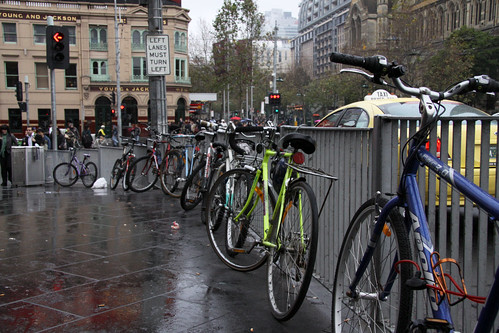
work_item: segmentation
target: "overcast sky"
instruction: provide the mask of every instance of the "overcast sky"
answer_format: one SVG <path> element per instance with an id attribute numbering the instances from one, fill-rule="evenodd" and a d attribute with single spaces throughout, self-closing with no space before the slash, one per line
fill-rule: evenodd
<path id="1" fill-rule="evenodd" d="M 192 32 L 192 29 L 197 30 L 198 22 L 202 17 L 211 28 L 212 22 L 223 4 L 223 0 L 182 0 L 182 7 L 190 10 L 189 14 L 192 20 L 189 28 Z M 258 10 L 262 13 L 269 11 L 275 8 L 292 12 L 292 16 L 298 18 L 299 4 L 302 0 L 256 0 L 258 6 Z"/>

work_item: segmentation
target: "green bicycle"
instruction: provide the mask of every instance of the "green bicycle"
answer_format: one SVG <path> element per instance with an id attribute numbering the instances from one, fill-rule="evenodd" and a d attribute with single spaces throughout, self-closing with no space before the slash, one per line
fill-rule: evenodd
<path id="1" fill-rule="evenodd" d="M 207 232 L 213 249 L 221 260 L 230 268 L 240 271 L 252 271 L 267 262 L 268 295 L 274 317 L 279 320 L 288 320 L 297 312 L 305 297 L 312 277 L 317 249 L 318 235 L 318 220 L 319 214 L 315 194 L 310 186 L 301 175 L 306 174 L 334 178 L 320 171 L 303 166 L 306 157 L 299 150 L 311 155 L 315 150 L 315 142 L 311 137 L 298 133 L 291 133 L 282 138 L 281 143 L 284 149 L 291 147 L 290 151 L 280 151 L 273 140 L 277 127 L 239 127 L 233 132 L 264 132 L 266 138 L 258 150 L 265 153 L 260 168 L 249 167 L 230 170 L 217 179 L 207 198 L 206 221 Z M 230 133 L 228 142 L 236 152 L 243 153 L 235 143 L 235 133 Z M 272 186 L 269 185 L 269 168 L 272 164 Z M 278 194 L 277 201 L 271 189 L 273 187 Z"/>

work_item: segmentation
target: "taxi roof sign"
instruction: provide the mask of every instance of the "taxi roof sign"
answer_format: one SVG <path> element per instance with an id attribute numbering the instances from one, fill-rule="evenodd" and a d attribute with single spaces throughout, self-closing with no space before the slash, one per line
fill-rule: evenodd
<path id="1" fill-rule="evenodd" d="M 373 100 L 388 99 L 395 99 L 399 97 L 395 96 L 397 95 L 391 94 L 387 91 L 383 89 L 379 89 L 370 94 L 371 95 L 366 95 L 364 98 L 365 101 Z"/>

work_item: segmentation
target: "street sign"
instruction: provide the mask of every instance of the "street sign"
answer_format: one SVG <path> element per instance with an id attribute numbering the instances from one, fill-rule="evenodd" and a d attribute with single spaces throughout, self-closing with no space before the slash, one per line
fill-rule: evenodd
<path id="1" fill-rule="evenodd" d="M 146 41 L 147 74 L 150 76 L 161 76 L 170 74 L 170 68 L 169 45 L 169 35 L 148 35 Z"/>

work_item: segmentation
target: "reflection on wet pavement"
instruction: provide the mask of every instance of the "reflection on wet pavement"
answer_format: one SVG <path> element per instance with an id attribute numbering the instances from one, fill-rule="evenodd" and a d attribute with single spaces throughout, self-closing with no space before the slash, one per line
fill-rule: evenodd
<path id="1" fill-rule="evenodd" d="M 143 193 L 87 189 L 78 185 L 68 188 L 47 185 L 38 187 L 6 188 L 0 189 L 0 332 L 35 332 L 39 331 L 64 332 L 251 332 L 330 332 L 330 294 L 318 287 L 310 289 L 309 296 L 297 315 L 288 322 L 281 323 L 272 318 L 266 295 L 265 267 L 253 272 L 243 273 L 232 271 L 221 263 L 209 246 L 204 227 L 199 220 L 199 208 L 187 213 L 182 211 L 177 199 L 166 197 L 159 189 Z M 170 228 L 175 220 L 181 226 L 177 231 Z"/>

